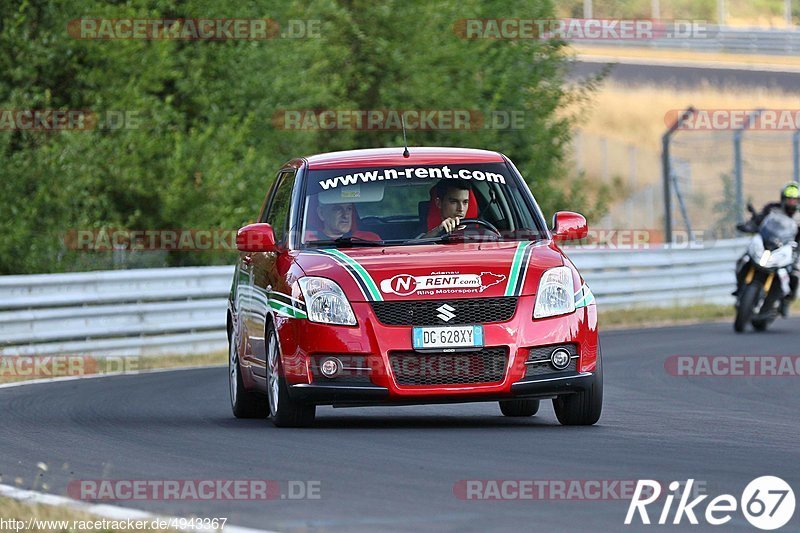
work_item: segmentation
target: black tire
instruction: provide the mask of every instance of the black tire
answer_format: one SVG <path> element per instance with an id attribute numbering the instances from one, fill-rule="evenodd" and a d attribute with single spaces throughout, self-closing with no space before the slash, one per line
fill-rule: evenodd
<path id="1" fill-rule="evenodd" d="M 244 419 L 265 418 L 269 415 L 269 409 L 267 397 L 256 392 L 246 390 L 243 383 L 239 361 L 238 342 L 234 332 L 230 332 L 228 337 L 229 343 L 229 373 L 228 371 L 230 398 L 232 410 L 235 417 Z"/>
<path id="2" fill-rule="evenodd" d="M 517 399 L 513 400 L 507 400 L 499 401 L 499 406 L 503 415 L 509 417 L 527 417 L 535 415 L 539 411 L 540 402 L 539 400 L 529 399 Z"/>
<path id="3" fill-rule="evenodd" d="M 760 319 L 756 320 L 754 319 L 751 323 L 755 331 L 760 332 L 766 331 L 767 328 L 771 321 L 764 319 Z"/>
<path id="4" fill-rule="evenodd" d="M 598 350 L 597 367 L 593 382 L 589 389 L 570 395 L 559 396 L 553 400 L 554 411 L 559 422 L 563 425 L 593 425 L 598 421 L 602 413 L 603 395 L 603 373 L 601 352 Z"/>
<path id="5" fill-rule="evenodd" d="M 287 384 L 284 378 L 279 348 L 275 331 L 273 325 L 268 323 L 266 333 L 267 371 L 267 384 L 270 414 L 273 424 L 277 427 L 307 427 L 313 424 L 315 418 L 316 406 L 312 404 L 304 404 L 296 401 L 289 397 Z"/>
<path id="6" fill-rule="evenodd" d="M 747 324 L 750 320 L 754 309 L 755 304 L 761 292 L 761 287 L 759 283 L 751 283 L 744 288 L 743 293 L 740 299 L 737 308 L 736 317 L 734 323 L 734 330 L 738 333 L 744 332 Z"/>

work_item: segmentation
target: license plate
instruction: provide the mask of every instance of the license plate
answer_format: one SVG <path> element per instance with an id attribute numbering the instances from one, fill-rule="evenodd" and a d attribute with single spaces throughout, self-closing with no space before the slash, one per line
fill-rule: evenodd
<path id="1" fill-rule="evenodd" d="M 469 326 L 429 327 L 413 327 L 413 349 L 450 348 L 479 347 L 484 346 L 483 331 L 482 325 L 473 325 Z"/>

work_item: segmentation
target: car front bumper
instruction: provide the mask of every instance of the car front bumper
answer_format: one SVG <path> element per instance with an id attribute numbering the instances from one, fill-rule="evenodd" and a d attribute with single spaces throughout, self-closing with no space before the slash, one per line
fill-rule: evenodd
<path id="1" fill-rule="evenodd" d="M 450 403 L 500 400 L 518 398 L 550 398 L 588 389 L 593 383 L 598 351 L 596 307 L 592 304 L 567 315 L 536 320 L 531 319 L 534 302 L 534 296 L 521 296 L 513 318 L 507 322 L 483 324 L 486 347 L 508 347 L 508 355 L 502 379 L 494 382 L 433 385 L 404 385 L 397 382 L 389 356 L 396 351 L 413 351 L 410 326 L 383 326 L 373 313 L 369 303 L 352 303 L 359 325 L 354 327 L 320 325 L 301 319 L 283 319 L 278 327 L 284 371 L 290 395 L 299 401 L 323 405 L 345 406 L 349 405 Z M 574 367 L 565 372 L 531 375 L 526 364 L 534 349 L 572 343 L 576 347 L 578 357 Z M 359 357 L 371 371 L 355 383 L 340 379 L 329 380 L 312 371 L 312 359 L 324 356 Z"/>

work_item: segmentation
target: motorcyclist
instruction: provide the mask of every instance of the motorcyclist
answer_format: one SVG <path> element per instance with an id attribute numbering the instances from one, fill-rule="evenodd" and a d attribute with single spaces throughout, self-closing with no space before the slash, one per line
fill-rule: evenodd
<path id="1" fill-rule="evenodd" d="M 800 185 L 795 182 L 790 182 L 783 186 L 781 193 L 781 198 L 780 202 L 772 202 L 765 205 L 759 213 L 754 214 L 752 221 L 752 227 L 758 228 L 766 217 L 773 211 L 781 211 L 794 220 L 798 210 L 798 204 L 800 201 Z M 783 317 L 787 316 L 789 306 L 796 296 L 798 285 L 798 267 L 796 263 L 790 273 L 790 294 L 782 300 L 780 307 L 780 312 Z M 737 269 L 737 290 L 734 295 L 738 294 L 738 289 L 741 285 L 743 280 L 744 274 L 743 264 L 740 262 Z M 800 247 L 800 227 L 796 236 L 796 240 Z M 738 226 L 742 229 L 748 224 Z"/>

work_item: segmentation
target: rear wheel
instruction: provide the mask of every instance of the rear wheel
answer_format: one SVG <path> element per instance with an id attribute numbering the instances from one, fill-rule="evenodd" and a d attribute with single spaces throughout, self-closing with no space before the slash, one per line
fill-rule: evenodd
<path id="1" fill-rule="evenodd" d="M 245 389 L 243 382 L 239 362 L 238 343 L 238 336 L 233 330 L 229 335 L 229 385 L 231 405 L 234 416 L 238 418 L 266 418 L 269 413 L 267 398 L 263 395 Z"/>
<path id="2" fill-rule="evenodd" d="M 267 349 L 267 384 L 269 396 L 269 407 L 273 424 L 278 427 L 306 427 L 312 425 L 315 418 L 316 406 L 300 403 L 290 398 L 288 394 L 288 387 L 284 378 L 282 370 L 280 354 L 277 337 L 273 325 L 269 324 L 266 331 Z"/>
<path id="3" fill-rule="evenodd" d="M 523 399 L 518 399 L 514 400 L 504 400 L 499 402 L 500 409 L 503 415 L 509 417 L 527 417 L 535 415 L 538 412 L 540 403 L 539 400 Z"/>
<path id="4" fill-rule="evenodd" d="M 602 411 L 603 395 L 603 375 L 601 354 L 598 350 L 596 370 L 593 383 L 589 389 L 571 395 L 559 396 L 553 400 L 554 411 L 559 422 L 563 425 L 594 425 L 599 419 Z"/>
<path id="5" fill-rule="evenodd" d="M 756 302 L 761 290 L 760 284 L 756 283 L 751 283 L 744 288 L 743 293 L 739 301 L 737 308 L 736 316 L 734 324 L 734 330 L 740 333 L 744 331 L 748 322 L 750 321 Z"/>

